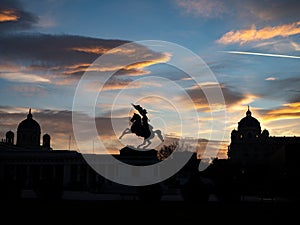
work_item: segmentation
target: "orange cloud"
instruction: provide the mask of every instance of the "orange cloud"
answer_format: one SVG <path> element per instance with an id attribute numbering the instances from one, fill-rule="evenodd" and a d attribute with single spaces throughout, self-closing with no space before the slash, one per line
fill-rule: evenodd
<path id="1" fill-rule="evenodd" d="M 141 61 L 136 63 L 125 66 L 116 64 L 103 65 L 99 65 L 86 63 L 75 64 L 70 66 L 65 67 L 66 71 L 63 73 L 66 75 L 70 75 L 82 73 L 87 72 L 101 72 L 118 71 L 118 75 L 136 76 L 141 75 L 149 74 L 150 72 L 143 69 L 146 67 L 157 64 L 162 63 L 168 62 L 170 60 L 171 54 L 167 53 L 163 53 L 160 55 L 151 55 L 147 54 L 140 57 Z M 117 50 L 114 52 L 118 52 Z"/>
<path id="2" fill-rule="evenodd" d="M 170 59 L 171 55 L 169 53 L 165 53 L 163 54 L 159 57 L 154 59 L 141 62 L 135 63 L 125 67 L 126 70 L 137 69 L 142 69 L 149 66 L 156 64 L 168 62 Z"/>
<path id="3" fill-rule="evenodd" d="M 11 9 L 3 9 L 1 10 L 0 8 L 0 22 L 16 21 L 20 18 L 17 14 L 17 12 L 15 10 Z"/>
<path id="4" fill-rule="evenodd" d="M 81 52 L 90 53 L 101 55 L 106 53 L 107 54 L 130 54 L 135 52 L 135 49 L 123 48 L 120 47 L 112 49 L 103 47 L 101 46 L 91 46 L 87 47 L 78 47 L 70 48 L 71 51 L 77 51 Z"/>
<path id="5" fill-rule="evenodd" d="M 75 51 L 83 52 L 88 53 L 98 54 L 100 55 L 105 53 L 105 52 L 109 50 L 108 48 L 99 47 L 95 46 L 96 47 L 78 47 L 70 48 L 70 50 Z"/>
<path id="6" fill-rule="evenodd" d="M 255 100 L 260 98 L 260 96 L 252 94 L 243 94 L 242 98 L 235 103 L 230 106 L 229 105 L 230 109 L 230 110 L 237 111 L 243 111 L 245 110 L 245 106 L 250 104 L 251 103 L 255 101 Z"/>
<path id="7" fill-rule="evenodd" d="M 228 32 L 222 36 L 218 41 L 217 39 L 217 43 L 224 44 L 230 44 L 235 43 L 244 44 L 248 42 L 254 41 L 267 40 L 276 37 L 287 37 L 293 35 L 299 34 L 300 32 L 300 21 L 289 24 L 286 24 L 272 27 L 268 26 L 261 29 L 256 29 L 255 25 L 254 25 L 249 29 L 233 31 Z"/>
<path id="8" fill-rule="evenodd" d="M 280 108 L 268 111 L 266 113 L 263 117 L 263 120 L 266 121 L 282 120 L 291 119 L 299 119 L 300 117 L 300 102 L 296 102 L 292 103 L 289 103 L 285 104 Z"/>
<path id="9" fill-rule="evenodd" d="M 131 81 L 129 80 L 123 80 L 117 79 L 119 80 L 114 79 L 113 81 L 109 82 L 108 82 L 103 86 L 102 91 L 113 90 L 121 90 L 125 88 L 128 89 L 133 89 L 141 87 L 138 85 L 130 85 Z"/>
<path id="10" fill-rule="evenodd" d="M 81 64 L 77 64 L 71 65 L 66 67 L 66 69 L 77 69 L 86 68 L 90 66 L 92 64 L 88 63 L 79 63 Z"/>

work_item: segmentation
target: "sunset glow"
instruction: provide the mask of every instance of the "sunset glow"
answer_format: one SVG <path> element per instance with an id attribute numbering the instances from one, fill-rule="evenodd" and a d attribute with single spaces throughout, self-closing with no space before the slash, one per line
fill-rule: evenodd
<path id="1" fill-rule="evenodd" d="M 19 17 L 16 12 L 15 10 L 11 9 L 3 9 L 1 10 L 0 8 L 0 23 L 3 22 L 15 21 L 19 19 Z"/>
<path id="2" fill-rule="evenodd" d="M 42 131 L 51 134 L 53 149 L 68 149 L 71 136 L 70 148 L 77 150 L 72 125 L 72 107 L 76 94 L 81 91 L 85 94 L 80 100 L 83 108 L 91 101 L 88 97 L 91 93 L 98 94 L 93 114 L 83 113 L 83 109 L 76 112 L 82 120 L 93 117 L 109 151 L 116 152 L 124 145 L 118 138 L 121 132 L 130 125 L 129 118 L 134 110 L 131 103 L 139 103 L 148 110 L 149 119 L 155 129 L 160 129 L 170 141 L 174 135 L 200 139 L 197 146 L 199 153 L 211 138 L 212 114 L 224 109 L 222 105 L 213 104 L 209 102 L 207 94 L 221 89 L 226 106 L 225 137 L 214 141 L 222 146 L 218 157 L 225 158 L 232 130 L 237 128 L 239 121 L 244 117 L 249 105 L 253 116 L 259 120 L 262 128 L 268 129 L 271 135 L 282 136 L 286 135 L 300 136 L 300 40 L 299 1 L 260 1 L 252 0 L 241 3 L 234 0 L 225 1 L 215 0 L 137 1 L 133 0 L 116 2 L 112 1 L 89 1 L 89 5 L 82 1 L 39 1 L 11 0 L 0 2 L 0 138 L 3 138 L 8 130 L 16 131 L 19 122 L 26 118 L 29 108 L 32 108 L 33 116 L 41 125 Z M 156 46 L 146 46 L 138 43 L 144 40 L 157 40 L 173 43 L 200 57 L 203 62 L 200 67 L 193 57 L 187 57 L 183 53 L 165 49 L 158 51 Z M 191 75 L 171 64 L 173 59 L 177 65 L 184 65 L 190 69 Z M 89 78 L 80 91 L 76 89 L 84 74 Z M 111 123 L 111 118 L 121 123 L 122 127 L 114 130 Z M 86 136 L 86 147 L 91 147 L 95 138 Z M 189 130 L 185 133 L 180 130 L 181 123 L 189 124 Z M 100 146 L 94 146 L 93 152 L 104 153 Z M 209 80 L 207 70 L 215 75 L 216 80 Z M 182 119 L 178 114 L 179 108 L 185 114 Z M 105 81 L 104 76 L 112 73 L 112 77 Z M 107 61 L 98 62 L 104 54 Z M 197 82 L 193 79 L 196 75 L 202 78 Z M 90 129 L 84 126 L 83 132 Z M 134 137 L 129 135 L 128 140 Z"/>

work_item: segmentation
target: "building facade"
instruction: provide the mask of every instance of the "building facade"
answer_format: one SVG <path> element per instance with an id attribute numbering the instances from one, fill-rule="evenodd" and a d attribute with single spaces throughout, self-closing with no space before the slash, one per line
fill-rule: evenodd
<path id="1" fill-rule="evenodd" d="M 33 116 L 30 108 L 26 119 L 20 122 L 17 128 L 17 137 L 16 144 L 14 143 L 14 139 L 15 135 L 12 131 L 8 131 L 4 140 L 3 138 L 1 143 L 0 141 L 0 148 L 9 149 L 38 150 L 52 150 L 50 142 L 51 138 L 49 134 L 44 134 L 43 137 L 43 142 L 41 146 L 41 129 L 39 124 L 35 119 L 34 121 Z"/>
<path id="2" fill-rule="evenodd" d="M 261 130 L 260 122 L 255 118 L 253 117 L 249 107 L 244 118 L 242 118 L 238 124 L 238 129 L 231 132 L 231 142 L 228 148 L 228 158 L 231 162 L 246 165 L 273 164 L 279 163 L 280 164 L 286 164 L 287 151 L 291 149 L 297 149 L 300 145 L 300 137 L 280 137 L 270 136 L 268 130 Z"/>
<path id="3" fill-rule="evenodd" d="M 17 130 L 17 139 L 15 145 L 14 132 L 10 131 L 6 132 L 6 138 L 0 142 L 0 199 L 9 199 L 17 197 L 26 197 L 27 192 L 33 192 L 37 197 L 44 198 L 59 198 L 64 196 L 68 199 L 68 194 L 77 193 L 73 198 L 81 198 L 81 193 L 102 194 L 115 195 L 125 197 L 139 196 L 141 190 L 134 186 L 125 186 L 111 181 L 105 178 L 109 176 L 117 178 L 123 176 L 122 165 L 111 158 L 111 155 L 95 154 L 87 154 L 83 155 L 79 152 L 67 150 L 62 150 L 48 151 L 52 149 L 50 145 L 51 138 L 49 134 L 44 134 L 42 138 L 42 144 L 40 143 L 41 135 L 41 129 L 39 123 L 34 119 L 30 109 L 26 119 L 19 123 Z M 119 161 L 129 165 L 140 166 L 146 166 L 158 163 L 157 150 L 139 152 L 128 147 L 126 147 L 120 150 L 120 154 L 112 156 Z M 176 183 L 186 178 L 186 174 L 198 168 L 199 161 L 194 153 L 191 162 L 188 166 L 184 167 L 183 172 L 176 174 Z M 159 176 L 162 172 L 159 167 L 150 173 L 147 173 L 145 179 L 152 176 Z M 127 176 L 144 176 L 133 171 Z M 97 168 L 105 172 L 101 175 L 97 173 Z M 169 182 L 174 183 L 169 180 L 161 186 L 167 187 Z M 173 187 L 167 191 L 174 193 Z M 88 157 L 90 159 L 89 164 L 85 161 Z"/>

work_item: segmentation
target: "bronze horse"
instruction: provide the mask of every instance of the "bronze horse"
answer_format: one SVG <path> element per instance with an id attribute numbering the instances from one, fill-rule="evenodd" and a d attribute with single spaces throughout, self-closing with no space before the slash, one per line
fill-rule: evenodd
<path id="1" fill-rule="evenodd" d="M 136 134 L 136 135 L 144 138 L 144 142 L 138 146 L 136 147 L 139 148 L 142 146 L 143 146 L 143 150 L 144 149 L 149 146 L 152 142 L 150 140 L 154 138 L 155 134 L 158 136 L 161 141 L 164 141 L 163 137 L 160 130 L 153 130 L 153 128 L 148 122 L 148 118 L 143 116 L 143 120 L 139 114 L 134 113 L 133 117 L 129 120 L 132 124 L 130 128 L 126 128 L 123 132 L 121 136 L 118 138 L 120 139 L 126 134 L 132 133 Z M 147 142 L 147 146 L 146 144 Z"/>

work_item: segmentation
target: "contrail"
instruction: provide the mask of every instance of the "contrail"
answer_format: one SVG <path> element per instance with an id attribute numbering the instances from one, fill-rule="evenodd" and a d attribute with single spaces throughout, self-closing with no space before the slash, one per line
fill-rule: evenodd
<path id="1" fill-rule="evenodd" d="M 231 54 L 239 54 L 250 55 L 265 56 L 270 57 L 274 57 L 289 58 L 300 59 L 300 56 L 283 55 L 279 54 L 273 54 L 263 53 L 251 52 L 235 51 L 220 51 L 223 52 Z"/>

